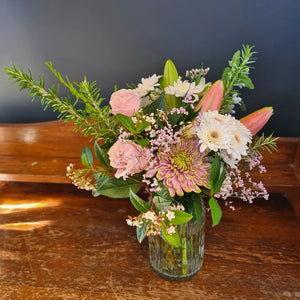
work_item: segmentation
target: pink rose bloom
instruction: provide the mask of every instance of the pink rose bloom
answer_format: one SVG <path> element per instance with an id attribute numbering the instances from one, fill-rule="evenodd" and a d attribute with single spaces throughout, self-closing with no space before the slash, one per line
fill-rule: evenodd
<path id="1" fill-rule="evenodd" d="M 145 148 L 143 149 L 140 145 L 136 144 L 131 141 L 121 140 L 123 141 L 118 141 L 109 149 L 108 153 L 110 161 L 111 166 L 117 169 L 115 176 L 117 178 L 123 177 L 125 179 L 130 175 L 141 172 L 148 164 L 147 154 Z"/>
<path id="2" fill-rule="evenodd" d="M 122 89 L 115 92 L 111 95 L 110 104 L 111 108 L 111 113 L 115 115 L 119 113 L 128 116 L 128 117 L 132 117 L 134 113 L 138 111 L 140 106 L 140 98 L 137 93 L 132 90 L 128 89 Z"/>

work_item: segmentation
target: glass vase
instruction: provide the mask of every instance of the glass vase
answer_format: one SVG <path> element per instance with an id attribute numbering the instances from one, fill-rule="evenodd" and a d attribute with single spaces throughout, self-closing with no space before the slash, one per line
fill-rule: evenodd
<path id="1" fill-rule="evenodd" d="M 199 225 L 194 218 L 190 221 L 182 225 L 177 225 L 177 230 L 179 234 L 181 244 L 180 248 L 175 248 L 166 241 L 159 235 L 148 237 L 149 245 L 149 254 L 150 264 L 153 270 L 161 277 L 170 281 L 182 281 L 187 280 L 196 274 L 200 270 L 203 263 L 204 255 L 205 227 L 205 209 L 203 205 L 203 201 L 201 199 L 202 217 Z"/>

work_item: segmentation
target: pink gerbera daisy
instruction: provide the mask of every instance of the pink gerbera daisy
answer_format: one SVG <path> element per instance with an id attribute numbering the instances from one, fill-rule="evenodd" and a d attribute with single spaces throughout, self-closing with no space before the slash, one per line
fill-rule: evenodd
<path id="1" fill-rule="evenodd" d="M 210 163 L 208 163 L 208 159 L 205 152 L 200 152 L 198 139 L 193 138 L 189 139 L 183 139 L 177 144 L 170 146 L 169 152 L 159 151 L 157 157 L 157 163 L 154 167 L 157 172 L 156 177 L 160 180 L 162 180 L 164 185 L 168 189 L 171 196 L 177 195 L 182 196 L 186 192 L 192 192 L 200 193 L 201 191 L 200 186 L 208 187 L 210 168 Z"/>

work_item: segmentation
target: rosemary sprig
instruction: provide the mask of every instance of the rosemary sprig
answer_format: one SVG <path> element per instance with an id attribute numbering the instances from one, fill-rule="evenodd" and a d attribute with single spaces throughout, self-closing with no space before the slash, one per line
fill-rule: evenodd
<path id="1" fill-rule="evenodd" d="M 84 76 L 84 80 L 79 83 L 71 82 L 68 77 L 64 79 L 59 72 L 54 69 L 51 62 L 46 63 L 46 64 L 52 72 L 65 87 L 68 88 L 74 99 L 67 97 L 59 97 L 58 93 L 59 89 L 59 86 L 53 86 L 47 90 L 44 86 L 44 82 L 43 77 L 39 77 L 38 82 L 34 81 L 30 69 L 25 73 L 21 67 L 17 68 L 12 64 L 12 68 L 5 67 L 3 71 L 8 74 L 9 78 L 14 80 L 13 83 L 18 83 L 20 90 L 29 90 L 29 94 L 33 100 L 37 97 L 41 97 L 41 102 L 45 108 L 51 107 L 55 111 L 59 111 L 59 115 L 58 118 L 74 122 L 77 130 L 80 129 L 84 135 L 91 135 L 92 139 L 105 138 L 107 140 L 115 140 L 117 135 L 115 120 L 111 117 L 108 106 L 101 107 L 101 102 L 105 99 L 100 97 L 100 90 L 95 87 L 95 82 L 89 83 Z M 85 109 L 81 108 L 84 103 Z"/>
<path id="2" fill-rule="evenodd" d="M 269 135 L 271 136 L 265 137 L 263 133 L 262 136 L 257 138 L 249 147 L 250 152 L 256 152 L 260 154 L 260 151 L 266 150 L 267 151 L 270 153 L 272 153 L 272 151 L 278 151 L 277 148 L 276 140 L 278 140 L 278 137 L 273 137 L 273 134 Z"/>

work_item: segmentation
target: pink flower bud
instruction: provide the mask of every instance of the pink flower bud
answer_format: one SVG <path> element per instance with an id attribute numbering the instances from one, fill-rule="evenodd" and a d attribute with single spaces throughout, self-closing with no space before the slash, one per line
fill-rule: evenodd
<path id="1" fill-rule="evenodd" d="M 248 115 L 241 119 L 240 120 L 241 123 L 249 129 L 253 136 L 254 135 L 267 123 L 273 112 L 273 108 L 271 107 L 265 107 L 252 113 Z"/>
<path id="2" fill-rule="evenodd" d="M 212 85 L 204 95 L 201 100 L 195 108 L 195 112 L 201 108 L 200 113 L 206 112 L 210 110 L 210 111 L 219 110 L 223 101 L 223 92 L 224 90 L 223 83 L 220 79 Z"/>
<path id="3" fill-rule="evenodd" d="M 121 114 L 125 115 L 129 117 L 132 117 L 135 112 L 138 112 L 140 105 L 140 99 L 136 92 L 132 90 L 128 89 L 122 89 L 115 92 L 111 95 L 110 104 L 111 108 L 111 113 L 115 115 L 116 114 Z"/>

